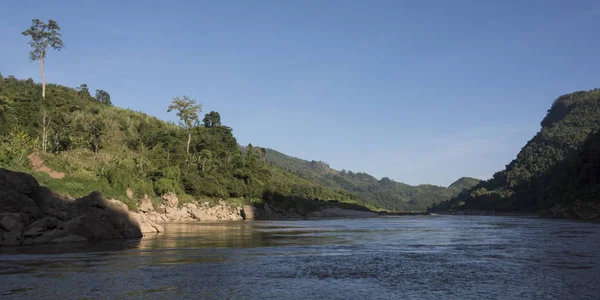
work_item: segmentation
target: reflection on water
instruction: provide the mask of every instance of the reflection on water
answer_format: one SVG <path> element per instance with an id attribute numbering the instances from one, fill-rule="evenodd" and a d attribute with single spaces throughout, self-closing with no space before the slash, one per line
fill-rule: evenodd
<path id="1" fill-rule="evenodd" d="M 150 236 L 137 240 L 78 243 L 0 249 L 0 298 L 7 298 L 191 298 L 236 298 L 311 299 L 315 298 L 356 299 L 374 298 L 477 299 L 519 299 L 526 298 L 595 299 L 600 292 L 600 228 L 599 224 L 511 217 L 440 216 L 415 216 L 351 220 L 282 221 L 165 224 L 166 233 Z"/>

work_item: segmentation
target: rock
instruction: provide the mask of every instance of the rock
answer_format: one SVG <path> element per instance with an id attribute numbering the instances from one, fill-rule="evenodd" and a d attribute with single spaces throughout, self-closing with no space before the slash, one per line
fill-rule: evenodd
<path id="1" fill-rule="evenodd" d="M 157 213 L 161 214 L 165 214 L 166 212 L 166 206 L 164 204 L 160 204 L 158 208 L 156 210 Z"/>
<path id="2" fill-rule="evenodd" d="M 49 230 L 57 228 L 60 222 L 57 218 L 51 217 L 47 217 L 36 221 L 29 226 L 29 228 L 41 228 L 45 230 Z"/>
<path id="3" fill-rule="evenodd" d="M 37 206 L 33 200 L 28 196 L 15 190 L 5 186 L 0 188 L 0 212 L 11 213 L 21 213 L 26 215 L 30 219 L 36 219 L 41 216 L 41 214 Z"/>
<path id="4" fill-rule="evenodd" d="M 269 219 L 274 218 L 275 218 L 275 214 L 274 212 L 266 202 L 265 202 L 263 207 L 264 209 L 265 217 Z"/>
<path id="5" fill-rule="evenodd" d="M 0 168 L 0 190 L 5 190 L 10 189 L 15 191 L 18 193 L 30 196 L 39 188 L 38 182 L 29 174 L 19 172 L 15 172 Z"/>
<path id="6" fill-rule="evenodd" d="M 135 220 L 139 226 L 142 233 L 157 233 L 164 232 L 164 231 L 163 227 L 150 220 L 148 217 L 142 214 L 138 213 L 131 213 L 131 218 Z"/>
<path id="7" fill-rule="evenodd" d="M 55 243 L 76 242 L 82 242 L 87 240 L 87 239 L 77 235 L 69 234 L 67 235 L 53 239 L 52 242 Z"/>
<path id="8" fill-rule="evenodd" d="M 21 215 L 16 213 L 4 213 L 0 215 L 0 228 L 5 231 L 12 232 L 22 232 L 22 231 L 25 226 L 23 219 Z"/>
<path id="9" fill-rule="evenodd" d="M 23 237 L 27 238 L 28 237 L 34 237 L 42 235 L 45 230 L 42 228 L 38 227 L 34 227 L 27 230 L 23 233 Z"/>
<path id="10" fill-rule="evenodd" d="M 187 208 L 191 216 L 195 219 L 201 221 L 231 220 L 242 220 L 243 218 L 241 214 L 239 209 L 230 206 L 222 203 L 218 205 L 211 207 L 207 204 L 203 204 L 202 207 L 198 207 L 196 204 L 188 203 L 185 207 Z"/>
<path id="11" fill-rule="evenodd" d="M 85 197 L 75 200 L 69 211 L 69 215 L 72 219 L 67 222 L 65 229 L 71 233 L 77 235 L 90 239 L 118 239 L 140 237 L 142 236 L 139 226 L 132 221 L 127 210 L 120 205 L 107 201 L 99 192 L 93 192 Z"/>
<path id="12" fill-rule="evenodd" d="M 166 207 L 166 216 L 170 219 L 176 221 L 187 221 L 192 220 L 187 206 L 183 206 L 185 207 L 179 208 Z"/>
<path id="13" fill-rule="evenodd" d="M 115 206 L 119 208 L 120 211 L 127 212 L 129 211 L 128 206 L 124 203 L 118 200 L 114 199 L 109 199 L 108 201 Z"/>
<path id="14" fill-rule="evenodd" d="M 16 246 L 20 245 L 22 241 L 22 237 L 20 232 L 9 232 L 3 234 L 2 239 L 0 242 L 0 245 L 5 246 Z"/>
<path id="15" fill-rule="evenodd" d="M 72 201 L 66 198 L 61 197 L 58 195 L 54 194 L 51 190 L 46 187 L 40 187 L 33 195 L 33 199 L 39 209 L 43 215 L 54 217 L 61 220 L 68 220 L 68 214 L 67 212 Z"/>
<path id="16" fill-rule="evenodd" d="M 242 207 L 240 211 L 240 216 L 245 220 L 252 220 L 256 219 L 257 213 L 256 214 L 257 210 L 256 207 L 247 205 L 246 205 Z"/>
<path id="17" fill-rule="evenodd" d="M 49 243 L 53 243 L 76 242 L 80 242 L 87 241 L 87 239 L 83 237 L 67 232 L 69 231 L 55 229 L 53 230 L 47 231 L 36 237 L 31 238 L 27 238 L 23 241 L 22 245 L 44 244 Z"/>
<path id="18" fill-rule="evenodd" d="M 167 206 L 172 208 L 177 206 L 179 202 L 179 200 L 175 193 L 169 192 L 169 193 L 162 195 L 162 199 L 164 199 Z"/>
<path id="19" fill-rule="evenodd" d="M 150 199 L 146 196 L 145 197 L 138 200 L 138 207 L 139 211 L 146 213 L 154 212 L 155 210 L 153 205 Z"/>

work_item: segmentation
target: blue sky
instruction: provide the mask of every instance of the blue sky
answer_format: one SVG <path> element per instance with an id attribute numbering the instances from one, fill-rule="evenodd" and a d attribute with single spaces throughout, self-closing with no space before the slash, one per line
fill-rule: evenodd
<path id="1" fill-rule="evenodd" d="M 37 65 L 28 61 L 27 39 L 19 34 L 30 25 L 31 18 L 56 19 L 62 28 L 66 50 L 49 54 L 45 68 L 48 81 L 75 87 L 84 82 L 93 90 L 100 88 L 109 92 L 115 105 L 139 110 L 166 120 L 175 120 L 176 116 L 165 111 L 174 96 L 188 95 L 204 105 L 204 111 L 219 110 L 225 124 L 233 128 L 239 143 L 265 146 L 301 158 L 327 161 L 333 168 L 361 171 L 411 184 L 430 183 L 446 186 L 461 176 L 487 178 L 510 162 L 522 147 L 539 129 L 539 123 L 555 98 L 564 93 L 600 87 L 600 1 L 535 0 L 521 1 L 447 0 L 425 1 L 36 1 L 21 0 L 3 3 L 0 13 L 0 73 L 40 81 Z"/>

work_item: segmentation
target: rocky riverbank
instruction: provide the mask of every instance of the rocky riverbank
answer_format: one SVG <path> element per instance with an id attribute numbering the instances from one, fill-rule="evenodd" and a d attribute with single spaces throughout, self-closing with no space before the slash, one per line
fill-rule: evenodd
<path id="1" fill-rule="evenodd" d="M 31 175 L 23 173 L 9 171 L 0 168 L 0 246 L 10 246 L 77 241 L 133 238 L 142 236 L 142 228 L 150 226 L 157 231 L 162 227 L 150 222 L 145 223 L 143 219 L 133 215 L 117 201 L 106 200 L 100 193 L 95 192 L 85 197 L 74 200 L 70 200 L 55 194 L 46 187 L 41 187 Z"/>
<path id="2" fill-rule="evenodd" d="M 167 194 L 162 196 L 162 202 L 156 206 L 147 196 L 138 200 L 134 211 L 130 211 L 125 203 L 115 199 L 106 199 L 98 192 L 94 192 L 84 197 L 74 200 L 54 193 L 47 188 L 42 186 L 29 174 L 11 171 L 0 168 L 0 246 L 11 246 L 96 240 L 139 238 L 146 234 L 155 234 L 164 231 L 160 223 L 201 221 L 298 219 L 313 218 L 358 217 L 375 217 L 378 213 L 325 206 L 313 211 L 307 211 L 301 207 L 288 207 L 271 199 L 258 207 L 247 205 L 236 207 L 224 201 L 214 204 L 208 202 L 198 203 L 193 202 L 181 203 L 176 194 Z"/>

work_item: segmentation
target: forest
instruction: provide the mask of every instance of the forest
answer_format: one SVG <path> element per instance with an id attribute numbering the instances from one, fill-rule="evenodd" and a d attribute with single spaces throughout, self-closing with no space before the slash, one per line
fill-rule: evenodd
<path id="1" fill-rule="evenodd" d="M 176 192 L 184 202 L 204 199 L 238 201 L 260 203 L 266 199 L 293 197 L 304 202 L 317 201 L 316 205 L 342 203 L 354 204 L 363 209 L 378 209 L 372 205 L 365 205 L 351 193 L 324 187 L 266 163 L 264 150 L 248 145 L 246 152 L 242 152 L 230 128 L 221 123 L 221 115 L 214 110 L 200 117 L 201 106 L 189 97 L 176 97 L 164 109 L 176 111 L 182 120 L 181 124 L 168 123 L 143 113 L 112 106 L 109 92 L 98 90 L 93 97 L 85 84 L 75 89 L 55 84 L 48 84 L 45 89 L 45 99 L 39 96 L 42 86 L 31 79 L 23 80 L 0 75 L 0 167 L 32 173 L 43 184 L 48 186 L 56 192 L 74 197 L 84 196 L 92 191 L 100 191 L 107 197 L 122 200 L 133 208 L 135 204 L 126 194 L 129 189 L 137 198 L 146 195 L 158 202 L 159 196 L 168 192 Z M 53 178 L 48 173 L 33 170 L 28 156 L 35 152 L 51 170 L 65 174 L 64 178 Z M 336 200 L 326 203 L 322 200 Z"/>
<path id="2" fill-rule="evenodd" d="M 580 91 L 560 96 L 553 103 L 546 116 L 541 122 L 541 130 L 523 147 L 514 160 L 507 165 L 505 169 L 496 173 L 490 180 L 484 181 L 447 201 L 431 206 L 429 211 L 440 211 L 474 209 L 484 210 L 536 212 L 559 206 L 569 206 L 578 201 L 585 203 L 600 203 L 600 165 L 599 161 L 600 141 L 600 88 L 588 91 Z"/>
<path id="3" fill-rule="evenodd" d="M 284 169 L 298 176 L 335 190 L 343 190 L 356 195 L 361 201 L 387 209 L 398 211 L 425 211 L 427 207 L 449 199 L 465 189 L 469 189 L 479 183 L 479 179 L 463 177 L 447 187 L 425 184 L 414 186 L 394 181 L 386 177 L 378 179 L 366 173 L 343 170 L 339 171 L 331 168 L 326 162 L 318 161 L 308 161 L 286 155 L 272 149 L 267 149 L 267 162 L 271 165 Z"/>

